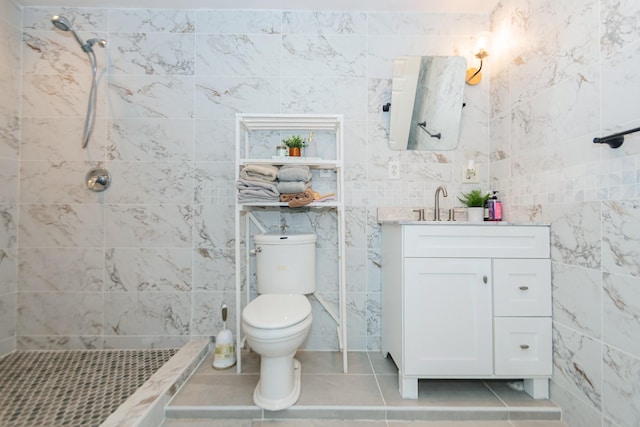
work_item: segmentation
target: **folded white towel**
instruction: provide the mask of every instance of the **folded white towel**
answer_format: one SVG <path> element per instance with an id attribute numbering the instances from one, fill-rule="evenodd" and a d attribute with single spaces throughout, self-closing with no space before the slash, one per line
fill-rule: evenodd
<path id="1" fill-rule="evenodd" d="M 277 180 L 278 167 L 271 165 L 248 164 L 244 166 L 240 173 L 240 178 L 247 180 L 254 180 L 265 181 L 269 182 Z"/>
<path id="2" fill-rule="evenodd" d="M 307 182 L 311 180 L 311 175 L 310 168 L 305 165 L 283 165 L 278 172 L 278 181 L 298 181 Z"/>
<path id="3" fill-rule="evenodd" d="M 240 190 L 248 188 L 262 188 L 273 192 L 277 192 L 276 182 L 272 182 L 258 181 L 248 180 L 240 178 L 237 182 L 237 188 Z"/>

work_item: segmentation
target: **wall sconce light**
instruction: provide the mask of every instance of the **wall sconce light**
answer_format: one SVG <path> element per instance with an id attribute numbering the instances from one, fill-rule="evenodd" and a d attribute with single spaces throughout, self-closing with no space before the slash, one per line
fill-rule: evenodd
<path id="1" fill-rule="evenodd" d="M 475 43 L 473 52 L 475 52 L 474 56 L 480 60 L 480 64 L 479 68 L 468 68 L 466 72 L 466 83 L 470 85 L 476 85 L 482 80 L 482 76 L 481 72 L 484 58 L 488 57 L 492 40 L 492 34 L 489 32 L 482 32 L 475 36 Z"/>

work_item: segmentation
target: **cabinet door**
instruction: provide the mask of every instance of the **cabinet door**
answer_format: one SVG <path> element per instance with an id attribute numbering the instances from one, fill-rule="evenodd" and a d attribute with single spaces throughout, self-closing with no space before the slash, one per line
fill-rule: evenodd
<path id="1" fill-rule="evenodd" d="M 491 289 L 491 261 L 487 259 L 405 258 L 404 326 L 405 374 L 426 377 L 436 377 L 468 375 L 492 375 L 492 312 Z"/>

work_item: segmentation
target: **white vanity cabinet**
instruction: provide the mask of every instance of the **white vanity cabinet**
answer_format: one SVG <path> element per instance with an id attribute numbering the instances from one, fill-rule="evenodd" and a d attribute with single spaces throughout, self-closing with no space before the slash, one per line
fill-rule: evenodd
<path id="1" fill-rule="evenodd" d="M 524 379 L 525 390 L 535 398 L 547 398 L 552 366 L 550 250 L 548 226 L 540 225 L 405 224 L 391 223 L 382 225 L 382 317 L 381 348 L 384 355 L 391 355 L 399 370 L 399 388 L 403 398 L 417 398 L 419 378 L 501 378 Z"/>

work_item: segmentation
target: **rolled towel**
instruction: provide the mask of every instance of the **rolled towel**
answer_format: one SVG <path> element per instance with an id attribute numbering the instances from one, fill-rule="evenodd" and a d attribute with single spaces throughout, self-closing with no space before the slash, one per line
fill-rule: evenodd
<path id="1" fill-rule="evenodd" d="M 277 176 L 279 181 L 298 181 L 307 182 L 311 180 L 311 174 L 309 166 L 303 165 L 283 165 L 279 170 Z"/>
<path id="2" fill-rule="evenodd" d="M 281 203 L 282 202 L 287 203 L 295 198 L 298 193 L 292 193 L 290 194 L 280 194 L 279 198 Z"/>
<path id="3" fill-rule="evenodd" d="M 277 180 L 278 171 L 278 167 L 271 165 L 249 164 L 244 166 L 240 173 L 240 178 L 247 180 L 257 181 L 264 181 L 271 182 Z"/>
<path id="4" fill-rule="evenodd" d="M 310 188 L 303 192 L 296 194 L 294 198 L 288 202 L 288 206 L 292 208 L 301 207 L 306 205 L 314 201 L 314 191 Z"/>
<path id="5" fill-rule="evenodd" d="M 310 182 L 294 181 L 281 181 L 276 185 L 278 190 L 280 194 L 291 193 L 299 193 L 303 192 L 310 187 Z"/>

